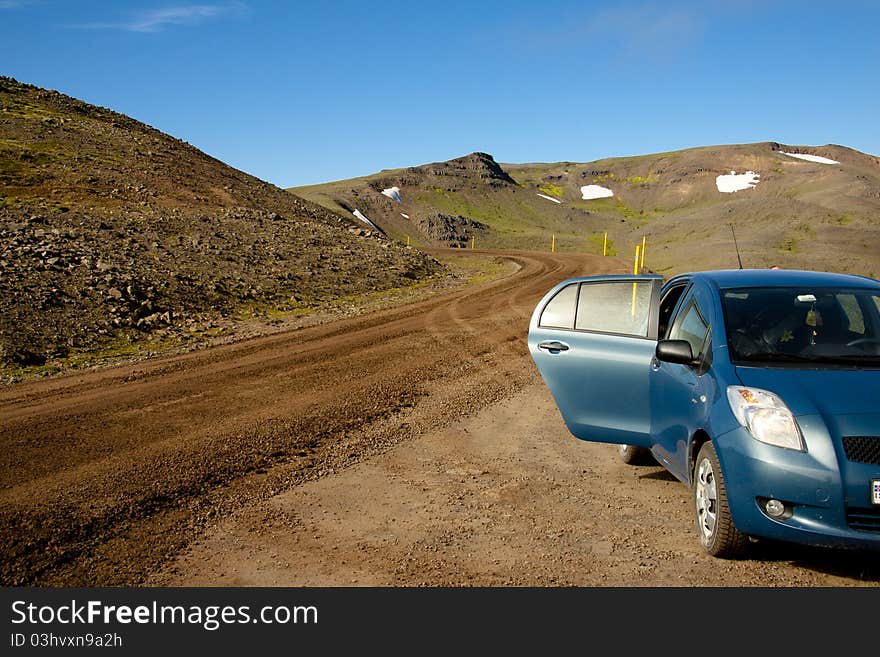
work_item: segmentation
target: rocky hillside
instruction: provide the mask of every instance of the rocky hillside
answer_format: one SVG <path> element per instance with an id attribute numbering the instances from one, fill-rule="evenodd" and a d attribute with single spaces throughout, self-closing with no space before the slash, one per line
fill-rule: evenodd
<path id="1" fill-rule="evenodd" d="M 0 366 L 7 370 L 53 362 L 69 364 L 86 354 L 126 352 L 137 342 L 187 339 L 208 330 L 217 318 L 253 313 L 306 313 L 333 299 L 408 285 L 440 270 L 436 260 L 364 226 L 232 168 L 181 141 L 123 115 L 0 76 Z"/>
<path id="2" fill-rule="evenodd" d="M 880 276 L 880 159 L 842 146 L 797 146 L 767 143 L 708 147 L 635 157 L 612 158 L 583 163 L 500 164 L 482 152 L 447 162 L 383 172 L 362 178 L 293 189 L 297 194 L 340 212 L 357 210 L 396 239 L 425 244 L 467 244 L 472 236 L 477 247 L 549 249 L 555 234 L 557 249 L 601 254 L 606 231 L 611 253 L 631 258 L 636 244 L 647 238 L 646 267 L 665 273 L 738 265 L 732 237 L 735 232 L 745 267 L 779 266 L 841 271 Z M 437 230 L 430 218 L 440 214 L 454 219 L 457 231 Z"/>

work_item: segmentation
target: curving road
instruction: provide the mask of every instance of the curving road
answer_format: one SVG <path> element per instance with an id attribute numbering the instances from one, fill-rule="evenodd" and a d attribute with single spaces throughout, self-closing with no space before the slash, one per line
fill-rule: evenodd
<path id="1" fill-rule="evenodd" d="M 576 441 L 568 433 L 525 348 L 527 323 L 535 303 L 550 286 L 570 276 L 608 271 L 617 261 L 563 254 L 495 254 L 516 264 L 504 278 L 364 316 L 138 364 L 0 389 L 0 548 L 3 584 L 72 585 L 324 585 L 829 586 L 876 586 L 880 579 L 876 555 L 761 543 L 747 560 L 725 563 L 702 554 L 693 529 L 689 490 L 657 466 L 624 467 L 610 446 Z"/>
<path id="2" fill-rule="evenodd" d="M 222 514 L 339 468 L 509 395 L 534 379 L 525 344 L 528 317 L 537 299 L 551 286 L 565 277 L 602 271 L 611 261 L 589 256 L 518 253 L 498 255 L 519 265 L 511 276 L 411 304 L 352 319 L 137 364 L 0 389 L 0 548 L 3 584 L 96 585 L 136 584 L 189 543 L 200 530 Z"/>

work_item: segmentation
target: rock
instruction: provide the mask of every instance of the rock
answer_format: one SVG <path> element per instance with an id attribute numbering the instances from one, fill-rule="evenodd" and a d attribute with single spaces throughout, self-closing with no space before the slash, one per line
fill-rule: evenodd
<path id="1" fill-rule="evenodd" d="M 423 234 L 430 238 L 448 246 L 465 246 L 472 236 L 486 230 L 488 227 L 482 223 L 461 215 L 448 215 L 439 212 L 423 217 L 419 217 L 414 221 Z"/>
<path id="2" fill-rule="evenodd" d="M 9 349 L 5 355 L 0 352 L 0 359 L 10 362 L 11 364 L 25 367 L 32 366 L 40 366 L 45 364 L 46 360 L 46 355 L 35 351 L 29 348 L 21 347 Z"/>

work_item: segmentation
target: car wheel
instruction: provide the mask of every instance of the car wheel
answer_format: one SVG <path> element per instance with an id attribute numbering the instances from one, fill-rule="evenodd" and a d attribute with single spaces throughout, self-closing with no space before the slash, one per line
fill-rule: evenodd
<path id="1" fill-rule="evenodd" d="M 644 465 L 652 462 L 653 458 L 650 451 L 646 448 L 635 446 L 622 444 L 618 446 L 618 452 L 619 456 L 623 462 L 629 465 Z"/>
<path id="2" fill-rule="evenodd" d="M 746 552 L 748 545 L 748 536 L 740 531 L 734 526 L 730 513 L 723 474 L 713 444 L 708 440 L 701 448 L 696 460 L 693 483 L 696 524 L 701 544 L 707 553 L 716 557 L 730 559 L 740 557 Z"/>

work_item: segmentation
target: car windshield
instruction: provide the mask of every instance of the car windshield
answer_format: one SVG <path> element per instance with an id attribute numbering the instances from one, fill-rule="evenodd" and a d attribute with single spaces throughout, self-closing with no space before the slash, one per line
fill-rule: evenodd
<path id="1" fill-rule="evenodd" d="M 874 290 L 835 288 L 808 287 L 726 288 L 721 293 L 731 361 L 743 363 L 804 364 L 838 366 L 880 366 L 880 292 Z"/>

